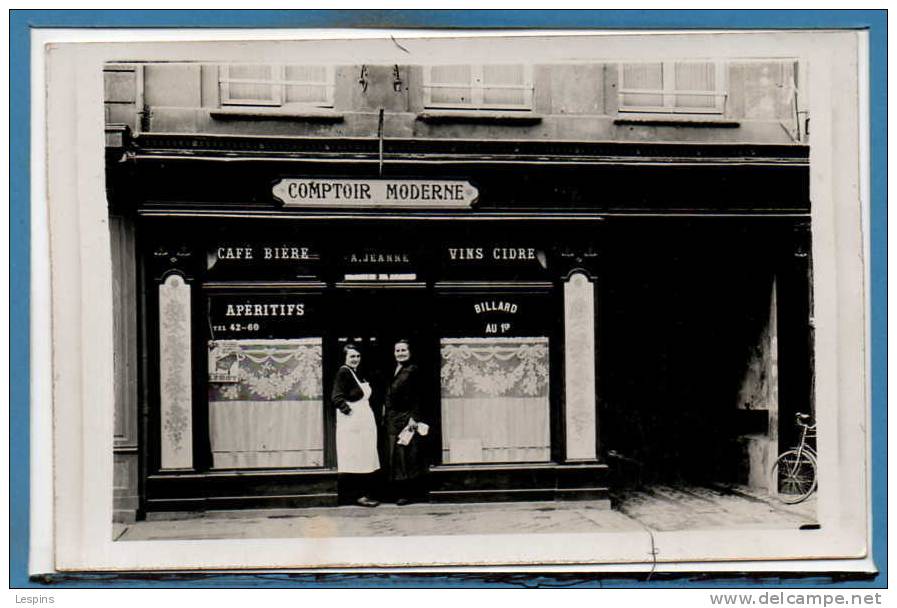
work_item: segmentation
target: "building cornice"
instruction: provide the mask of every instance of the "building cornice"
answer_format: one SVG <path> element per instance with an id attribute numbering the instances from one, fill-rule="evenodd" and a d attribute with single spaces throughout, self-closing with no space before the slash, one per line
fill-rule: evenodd
<path id="1" fill-rule="evenodd" d="M 425 164 L 492 164 L 519 163 L 587 165 L 591 164 L 656 165 L 696 165 L 809 166 L 809 146 L 801 144 L 641 142 L 599 141 L 411 138 L 383 140 L 382 155 L 379 140 L 375 138 L 328 138 L 161 133 L 142 133 L 124 141 L 123 149 L 127 158 L 138 161 L 146 159 L 226 161 L 380 162 L 394 164 L 420 163 Z"/>

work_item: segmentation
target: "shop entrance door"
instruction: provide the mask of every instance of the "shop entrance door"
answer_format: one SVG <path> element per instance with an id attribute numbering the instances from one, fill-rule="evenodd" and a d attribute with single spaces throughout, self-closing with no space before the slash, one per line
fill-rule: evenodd
<path id="1" fill-rule="evenodd" d="M 362 355 L 358 374 L 370 383 L 373 391 L 371 403 L 378 425 L 382 428 L 384 398 L 397 366 L 394 354 L 395 341 L 405 340 L 409 341 L 413 364 L 418 366 L 423 383 L 422 398 L 430 423 L 438 421 L 438 342 L 434 337 L 432 304 L 429 292 L 422 287 L 409 287 L 399 288 L 346 288 L 335 299 L 331 314 L 331 338 L 328 342 L 326 372 L 327 402 L 332 410 L 329 399 L 333 380 L 337 370 L 344 362 L 343 347 L 348 343 L 355 343 Z"/>

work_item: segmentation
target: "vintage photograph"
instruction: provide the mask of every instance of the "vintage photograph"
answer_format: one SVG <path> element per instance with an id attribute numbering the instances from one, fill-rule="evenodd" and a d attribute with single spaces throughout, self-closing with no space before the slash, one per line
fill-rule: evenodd
<path id="1" fill-rule="evenodd" d="M 863 152 L 864 38 L 858 32 L 303 32 L 212 34 L 137 32 L 126 42 L 46 44 L 47 210 L 51 337 L 52 452 L 50 558 L 55 570 L 362 569 L 504 568 L 631 572 L 870 572 L 870 491 Z"/>
<path id="2" fill-rule="evenodd" d="M 810 117 L 806 65 L 796 58 L 653 57 L 614 61 L 475 63 L 320 63 L 280 54 L 267 63 L 110 62 L 103 66 L 107 189 L 114 278 L 116 368 L 114 537 L 119 541 L 309 536 L 379 536 L 817 527 L 814 394 L 812 221 L 809 191 Z"/>

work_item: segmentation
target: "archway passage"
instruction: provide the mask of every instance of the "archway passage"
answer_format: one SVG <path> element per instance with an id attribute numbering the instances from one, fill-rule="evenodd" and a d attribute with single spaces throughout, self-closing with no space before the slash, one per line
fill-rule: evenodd
<path id="1" fill-rule="evenodd" d="M 603 445 L 620 487 L 658 483 L 741 486 L 757 491 L 767 491 L 769 469 L 779 451 L 789 443 L 795 412 L 812 410 L 809 390 L 813 361 L 808 355 L 809 326 L 807 276 L 795 271 L 791 234 L 761 224 L 748 229 L 690 224 L 677 231 L 643 231 L 637 250 L 620 239 L 606 260 L 599 322 Z"/>

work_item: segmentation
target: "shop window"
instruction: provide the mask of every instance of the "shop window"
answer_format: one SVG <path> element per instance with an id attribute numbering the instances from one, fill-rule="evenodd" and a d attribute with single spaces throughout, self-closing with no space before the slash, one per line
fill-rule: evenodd
<path id="1" fill-rule="evenodd" d="M 323 467 L 322 338 L 301 338 L 284 340 L 267 340 L 257 339 L 212 341 L 209 352 L 209 408 L 210 438 L 214 469 L 309 467 Z"/>
<path id="2" fill-rule="evenodd" d="M 724 112 L 726 98 L 724 64 L 716 62 L 665 61 L 661 62 L 629 63 L 619 65 L 619 111 L 673 114 L 720 114 Z"/>
<path id="3" fill-rule="evenodd" d="M 333 106 L 334 72 L 331 66 L 275 65 L 222 65 L 219 72 L 220 104 L 234 106 L 311 107 L 329 108 Z"/>
<path id="4" fill-rule="evenodd" d="M 495 65 L 453 65 L 431 66 L 424 69 L 424 106 L 429 109 L 490 110 L 532 110 L 533 88 L 531 66 L 520 64 L 497 64 Z"/>
<path id="5" fill-rule="evenodd" d="M 537 462 L 550 460 L 549 383 L 549 341 L 547 337 L 443 338 L 441 342 L 441 386 L 443 463 Z"/>

